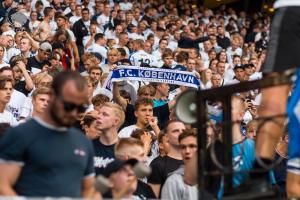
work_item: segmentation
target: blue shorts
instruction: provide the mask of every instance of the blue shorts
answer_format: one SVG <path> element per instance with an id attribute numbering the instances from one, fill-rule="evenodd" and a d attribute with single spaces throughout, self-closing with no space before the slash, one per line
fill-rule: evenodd
<path id="1" fill-rule="evenodd" d="M 300 175 L 300 71 L 298 68 L 297 74 L 297 78 L 294 89 L 292 93 L 292 95 L 289 99 L 287 106 L 287 113 L 289 118 L 288 129 L 289 134 L 288 155 L 289 159 L 287 165 L 287 171 L 295 174 Z"/>

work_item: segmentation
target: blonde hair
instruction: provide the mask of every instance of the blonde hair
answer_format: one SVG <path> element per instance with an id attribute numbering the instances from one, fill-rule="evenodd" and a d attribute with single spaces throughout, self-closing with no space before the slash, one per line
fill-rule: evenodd
<path id="1" fill-rule="evenodd" d="M 125 114 L 121 106 L 115 103 L 110 102 L 106 102 L 100 107 L 108 107 L 114 109 L 114 115 L 119 118 L 120 121 L 118 125 L 119 127 L 124 123 L 125 119 Z"/>
<path id="2" fill-rule="evenodd" d="M 119 53 L 117 49 L 116 48 L 112 48 L 108 50 L 107 55 L 112 54 L 110 53 L 118 54 Z"/>
<path id="3" fill-rule="evenodd" d="M 43 72 L 41 73 L 40 73 L 36 75 L 32 78 L 34 84 L 37 85 L 41 82 L 43 78 L 48 77 L 52 80 L 53 80 L 53 77 L 52 76 L 47 73 L 49 72 Z"/>

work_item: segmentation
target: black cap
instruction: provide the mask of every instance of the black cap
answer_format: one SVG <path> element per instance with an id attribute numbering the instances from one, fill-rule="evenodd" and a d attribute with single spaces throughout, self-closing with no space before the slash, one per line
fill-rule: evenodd
<path id="1" fill-rule="evenodd" d="M 102 61 L 102 57 L 100 53 L 96 52 L 92 52 L 92 53 L 96 58 L 100 60 L 100 63 Z"/>
<path id="2" fill-rule="evenodd" d="M 165 32 L 167 30 L 161 27 L 157 27 L 157 31 L 160 31 Z"/>
<path id="3" fill-rule="evenodd" d="M 244 68 L 248 68 L 255 67 L 252 63 L 248 64 L 244 64 Z"/>
<path id="4" fill-rule="evenodd" d="M 122 59 L 118 61 L 118 64 L 122 65 L 126 65 L 127 64 L 131 65 L 131 63 L 129 59 Z"/>
<path id="5" fill-rule="evenodd" d="M 234 71 L 238 69 L 243 69 L 244 71 L 245 67 L 244 69 L 244 65 L 238 65 L 240 64 L 236 65 L 235 66 L 233 69 Z"/>
<path id="6" fill-rule="evenodd" d="M 61 42 L 56 42 L 52 44 L 52 48 L 53 50 L 56 49 L 64 49 L 64 44 Z"/>
<path id="7" fill-rule="evenodd" d="M 115 160 L 107 165 L 103 172 L 103 174 L 105 177 L 109 177 L 112 173 L 116 172 L 122 168 L 124 166 L 128 164 L 132 166 L 133 166 L 139 162 L 135 159 L 123 160 L 115 159 Z"/>

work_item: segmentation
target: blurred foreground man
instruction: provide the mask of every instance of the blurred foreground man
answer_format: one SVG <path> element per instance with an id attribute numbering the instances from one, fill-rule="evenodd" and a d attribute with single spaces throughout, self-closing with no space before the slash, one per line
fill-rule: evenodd
<path id="1" fill-rule="evenodd" d="M 85 111 L 87 99 L 87 85 L 84 78 L 77 73 L 73 72 L 64 72 L 55 76 L 50 94 L 50 100 L 46 112 L 21 125 L 9 130 L 0 142 L 0 195 L 6 195 L 13 196 L 17 195 L 39 197 L 47 196 L 54 197 L 87 197 L 91 192 L 94 181 L 93 150 L 91 142 L 82 134 L 76 129 L 71 127 L 77 119 L 78 114 Z"/>

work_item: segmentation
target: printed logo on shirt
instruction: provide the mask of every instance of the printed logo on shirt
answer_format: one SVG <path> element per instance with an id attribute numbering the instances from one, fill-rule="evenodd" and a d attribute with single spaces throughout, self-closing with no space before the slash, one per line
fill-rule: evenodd
<path id="1" fill-rule="evenodd" d="M 17 120 L 18 119 L 20 114 L 19 111 L 19 109 L 17 108 L 11 107 L 9 104 L 7 108 L 8 108 L 8 112 L 9 110 Z"/>
<path id="2" fill-rule="evenodd" d="M 235 171 L 240 170 L 243 164 L 244 164 L 243 161 L 242 156 L 239 155 L 239 156 L 234 157 L 233 160 L 233 168 Z"/>
<path id="3" fill-rule="evenodd" d="M 99 168 L 104 168 L 115 159 L 113 158 L 108 158 L 98 157 L 94 157 L 94 167 Z"/>
<path id="4" fill-rule="evenodd" d="M 80 149 L 75 149 L 74 152 L 74 154 L 82 157 L 86 156 L 86 152 L 84 150 Z"/>

